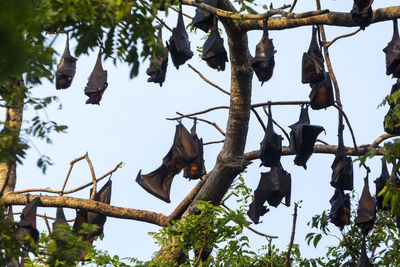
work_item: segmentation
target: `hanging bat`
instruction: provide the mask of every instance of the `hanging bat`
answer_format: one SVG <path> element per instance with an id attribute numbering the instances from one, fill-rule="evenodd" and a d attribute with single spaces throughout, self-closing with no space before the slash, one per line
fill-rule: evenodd
<path id="1" fill-rule="evenodd" d="M 291 148 L 295 151 L 296 155 L 294 161 L 295 165 L 301 166 L 305 169 L 307 168 L 306 163 L 310 157 L 313 152 L 315 143 L 318 136 L 324 129 L 323 127 L 315 125 L 310 125 L 310 121 L 308 113 L 308 105 L 304 109 L 302 105 L 299 121 L 289 127 L 291 128 L 290 137 L 290 144 Z"/>
<path id="2" fill-rule="evenodd" d="M 375 200 L 371 195 L 369 191 L 368 178 L 368 173 L 367 175 L 364 179 L 364 187 L 359 202 L 357 211 L 357 215 L 355 219 L 355 224 L 359 226 L 362 230 L 365 236 L 373 227 L 375 222 L 376 212 L 376 204 Z"/>
<path id="3" fill-rule="evenodd" d="M 282 137 L 274 132 L 272 121 L 271 105 L 268 105 L 268 119 L 267 128 L 263 139 L 260 145 L 260 156 L 261 162 L 260 166 L 271 167 L 280 165 L 280 161 L 282 148 Z"/>
<path id="4" fill-rule="evenodd" d="M 190 49 L 190 43 L 188 39 L 188 35 L 185 29 L 182 12 L 182 4 L 180 7 L 180 11 L 178 15 L 178 19 L 176 28 L 173 28 L 172 32 L 172 36 L 170 37 L 169 44 L 167 43 L 168 50 L 170 51 L 172 60 L 174 65 L 177 69 L 193 56 L 193 52 Z"/>
<path id="5" fill-rule="evenodd" d="M 258 78 L 262 83 L 261 85 L 272 77 L 274 66 L 275 66 L 274 55 L 276 52 L 273 45 L 272 39 L 269 39 L 268 30 L 268 17 L 264 21 L 264 25 L 263 34 L 262 38 L 258 44 L 257 43 L 255 57 L 251 59 L 251 63 L 252 67 L 256 74 Z"/>
<path id="6" fill-rule="evenodd" d="M 349 225 L 350 223 L 350 198 L 349 194 L 344 194 L 344 191 L 342 190 L 335 189 L 335 191 L 334 196 L 330 199 L 331 209 L 329 217 L 330 215 L 330 221 L 342 230 L 345 225 Z"/>
<path id="7" fill-rule="evenodd" d="M 309 95 L 310 101 L 310 105 L 312 109 L 317 110 L 331 106 L 334 104 L 334 100 L 333 89 L 331 80 L 330 76 L 328 72 L 324 72 L 324 79 L 320 82 L 316 82 L 318 83 L 311 84 L 312 91 Z"/>
<path id="8" fill-rule="evenodd" d="M 364 30 L 371 22 L 372 18 L 372 7 L 371 7 L 373 0 L 354 0 L 353 8 L 352 8 L 351 12 L 352 18 L 360 27 L 360 28 Z"/>
<path id="9" fill-rule="evenodd" d="M 65 49 L 62 57 L 59 64 L 57 65 L 56 78 L 56 89 L 65 89 L 69 87 L 70 87 L 72 81 L 76 71 L 76 63 L 77 59 L 71 56 L 69 49 L 69 37 L 67 32 L 67 37 Z"/>
<path id="10" fill-rule="evenodd" d="M 97 225 L 98 229 L 90 234 L 90 236 L 98 236 L 102 234 L 103 232 L 103 228 L 106 221 L 107 217 L 106 215 L 100 214 L 94 212 L 88 211 L 87 214 L 88 223 L 91 224 Z M 98 201 L 102 203 L 110 204 L 111 196 L 112 182 L 110 178 L 109 180 L 95 195 L 93 200 Z M 91 189 L 90 192 L 90 196 L 92 192 L 92 190 Z"/>
<path id="11" fill-rule="evenodd" d="M 28 233 L 37 243 L 39 239 L 39 233 L 36 227 L 36 217 L 37 207 L 40 201 L 40 197 L 36 197 L 36 198 L 26 204 L 21 214 L 20 219 L 18 226 L 20 230 L 18 234 L 23 240 L 25 236 Z"/>
<path id="12" fill-rule="evenodd" d="M 338 148 L 336 153 L 335 158 L 331 166 L 332 170 L 331 183 L 330 181 L 331 186 L 337 189 L 344 190 L 353 190 L 353 167 L 351 157 L 347 157 L 344 145 L 343 138 L 343 131 L 339 129 L 338 140 Z"/>
<path id="13" fill-rule="evenodd" d="M 67 219 L 66 221 L 65 215 L 63 209 L 64 208 L 58 207 L 57 206 L 56 214 L 56 218 L 52 226 L 53 228 L 53 230 L 58 226 L 60 225 L 67 224 Z"/>
<path id="14" fill-rule="evenodd" d="M 382 171 L 380 177 L 379 177 L 374 181 L 376 188 L 376 195 L 375 193 L 376 203 L 377 209 L 381 210 L 385 208 L 382 206 L 384 197 L 385 196 L 378 196 L 378 195 L 383 189 L 386 185 L 386 182 L 390 176 L 388 171 L 386 161 L 384 155 L 381 160 L 382 162 Z"/>
<path id="15" fill-rule="evenodd" d="M 10 222 L 14 222 L 13 212 L 12 205 L 8 206 L 8 212 L 6 217 L 5 218 L 6 221 Z"/>
<path id="16" fill-rule="evenodd" d="M 215 15 L 212 14 L 199 8 L 196 8 L 195 15 L 192 20 L 192 24 L 195 28 L 199 28 L 200 29 L 207 33 L 213 27 L 214 23 Z M 202 3 L 212 7 L 216 8 L 218 3 L 218 0 L 203 0 Z"/>
<path id="17" fill-rule="evenodd" d="M 184 168 L 184 172 L 183 176 L 189 179 L 190 180 L 195 179 L 199 179 L 206 174 L 206 171 L 204 163 L 203 152 L 203 142 L 202 137 L 200 140 L 198 137 L 196 133 L 196 123 L 197 119 L 195 117 L 194 123 L 191 129 L 191 134 L 194 141 L 197 146 L 198 153 L 198 157 L 188 166 Z"/>
<path id="18" fill-rule="evenodd" d="M 95 66 L 88 80 L 88 82 L 84 90 L 85 94 L 90 98 L 86 101 L 86 104 L 99 104 L 105 91 L 108 86 L 107 79 L 107 71 L 103 69 L 101 61 L 101 50 L 100 48 L 99 52 Z"/>
<path id="19" fill-rule="evenodd" d="M 159 83 L 160 88 L 165 80 L 168 62 L 168 50 L 167 48 L 163 46 L 162 39 L 162 33 L 161 28 L 158 33 L 159 43 L 158 41 L 157 46 L 166 54 L 164 55 L 166 56 L 157 58 L 155 57 L 150 58 L 150 65 L 146 71 L 146 74 L 150 76 L 147 81 L 150 82 Z"/>
<path id="20" fill-rule="evenodd" d="M 80 235 L 80 230 L 82 230 L 82 227 L 84 223 L 88 223 L 87 212 L 86 210 L 82 209 L 77 209 L 76 212 L 76 217 L 73 226 L 73 233 L 77 235 Z"/>
<path id="21" fill-rule="evenodd" d="M 269 172 L 265 173 L 261 173 L 261 177 L 257 188 L 254 192 L 254 200 L 250 205 L 247 213 L 249 217 L 255 224 L 259 223 L 259 217 L 263 215 L 270 210 L 263 204 L 267 201 L 269 205 L 276 207 L 280 204 L 283 198 L 285 197 L 285 205 L 290 207 L 291 187 L 291 175 L 284 170 L 281 166 L 273 166 Z"/>
<path id="22" fill-rule="evenodd" d="M 148 192 L 158 198 L 170 204 L 170 190 L 173 178 L 177 174 L 183 169 L 193 163 L 198 158 L 198 147 L 188 130 L 180 123 L 176 127 L 173 145 L 167 154 L 163 159 L 162 165 L 154 171 L 146 175 L 142 175 L 140 170 L 136 178 L 136 182 L 144 188 Z"/>
<path id="23" fill-rule="evenodd" d="M 303 53 L 302 62 L 302 83 L 309 83 L 313 84 L 318 83 L 324 80 L 324 76 L 325 72 L 324 67 L 324 59 L 319 45 L 317 41 L 317 33 L 318 27 L 313 25 L 312 30 L 312 36 L 308 52 Z"/>
<path id="24" fill-rule="evenodd" d="M 206 61 L 208 66 L 214 69 L 225 71 L 225 62 L 228 62 L 227 52 L 226 51 L 223 44 L 223 40 L 220 36 L 217 25 L 216 21 L 214 26 L 211 30 L 210 34 L 203 46 L 202 59 Z"/>
<path id="25" fill-rule="evenodd" d="M 400 78 L 400 39 L 399 35 L 397 19 L 393 19 L 393 29 L 394 27 L 393 35 L 392 39 L 388 44 L 383 50 L 386 55 L 386 74 L 388 75 L 392 74 L 394 78 Z"/>
<path id="26" fill-rule="evenodd" d="M 384 123 L 384 129 L 387 133 L 396 135 L 400 134 L 400 126 L 396 124 L 400 123 L 398 119 L 396 119 L 398 118 L 393 116 L 393 111 L 396 105 L 400 104 L 400 100 L 397 100 L 396 103 L 389 103 L 390 107 L 387 114 L 385 115 L 383 125 Z M 400 84 L 396 83 L 392 86 L 391 92 L 391 96 L 392 95 L 400 89 Z"/>

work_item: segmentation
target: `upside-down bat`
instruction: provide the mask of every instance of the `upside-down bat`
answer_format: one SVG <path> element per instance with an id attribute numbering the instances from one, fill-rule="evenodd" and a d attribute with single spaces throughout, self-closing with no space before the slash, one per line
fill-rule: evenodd
<path id="1" fill-rule="evenodd" d="M 386 55 L 386 74 L 388 75 L 392 74 L 394 78 L 400 78 L 400 39 L 399 35 L 397 19 L 393 19 L 393 29 L 394 27 L 393 35 L 392 39 L 388 44 L 383 50 Z"/>
<path id="2" fill-rule="evenodd" d="M 350 13 L 351 13 L 353 19 L 360 27 L 360 28 L 364 30 L 371 22 L 372 18 L 372 7 L 371 7 L 373 0 L 354 0 L 353 8 L 352 9 Z"/>
<path id="3" fill-rule="evenodd" d="M 386 185 L 386 182 L 390 176 L 388 171 L 386 162 L 385 157 L 382 157 L 381 162 L 382 160 L 382 171 L 380 177 L 379 177 L 374 181 L 376 188 L 376 195 L 375 193 L 376 203 L 377 209 L 381 209 L 380 210 L 384 208 L 382 205 L 383 203 L 384 196 L 378 196 L 378 195 L 383 189 Z"/>
<path id="4" fill-rule="evenodd" d="M 335 155 L 335 158 L 331 166 L 332 170 L 331 183 L 330 181 L 331 186 L 337 189 L 344 190 L 353 190 L 353 167 L 351 157 L 347 157 L 344 145 L 343 138 L 343 130 L 339 130 L 338 137 L 338 146 L 337 151 Z"/>
<path id="5" fill-rule="evenodd" d="M 396 135 L 400 134 L 400 126 L 396 125 L 400 123 L 398 119 L 395 117 L 393 117 L 393 111 L 397 104 L 400 104 L 400 100 L 399 99 L 394 103 L 389 103 L 390 108 L 385 116 L 383 124 L 384 124 L 384 129 L 387 133 Z M 399 83 L 395 83 L 392 87 L 391 91 L 391 95 L 392 95 L 400 89 L 400 85 Z"/>
<path id="6" fill-rule="evenodd" d="M 53 227 L 53 231 L 57 226 L 64 224 L 67 224 L 67 219 L 66 221 L 65 215 L 63 209 L 64 208 L 58 207 L 57 206 L 56 214 L 56 218 L 52 226 Z"/>
<path id="7" fill-rule="evenodd" d="M 142 175 L 140 170 L 136 178 L 136 182 L 144 188 L 148 192 L 158 198 L 170 204 L 170 190 L 173 178 L 177 174 L 184 168 L 193 163 L 198 158 L 198 148 L 192 136 L 184 126 L 180 122 L 176 127 L 173 145 L 167 154 L 163 159 L 162 165 L 154 171 L 146 175 Z"/>
<path id="8" fill-rule="evenodd" d="M 274 66 L 275 66 L 274 55 L 276 51 L 273 44 L 272 39 L 269 39 L 268 30 L 268 17 L 264 21 L 263 35 L 259 43 L 257 44 L 255 57 L 251 59 L 251 64 L 258 78 L 262 83 L 261 85 L 272 77 Z"/>
<path id="9" fill-rule="evenodd" d="M 90 234 L 92 236 L 98 236 L 102 234 L 103 232 L 103 228 L 106 221 L 107 217 L 106 215 L 100 214 L 94 212 L 88 211 L 87 214 L 88 223 L 90 224 L 94 224 L 98 226 L 98 229 Z M 94 198 L 93 200 L 108 204 L 110 204 L 111 196 L 112 182 L 110 178 L 105 185 L 98 191 L 100 192 L 95 193 Z M 90 196 L 92 192 L 92 188 L 90 191 Z"/>
<path id="10" fill-rule="evenodd" d="M 90 98 L 86 101 L 86 104 L 99 104 L 102 98 L 102 96 L 108 86 L 107 79 L 107 71 L 103 69 L 101 61 L 101 50 L 100 48 L 99 52 L 95 66 L 88 80 L 88 82 L 84 90 L 85 94 Z"/>
<path id="11" fill-rule="evenodd" d="M 268 105 L 268 121 L 267 126 L 264 137 L 260 145 L 260 156 L 261 162 L 260 166 L 262 165 L 266 167 L 279 166 L 280 162 L 282 147 L 282 137 L 274 132 L 272 121 L 271 105 Z"/>
<path id="12" fill-rule="evenodd" d="M 328 72 L 324 72 L 324 78 L 322 81 L 310 84 L 310 85 L 312 89 L 311 93 L 309 95 L 310 101 L 310 105 L 312 109 L 317 110 L 331 106 L 334 104 L 334 100 L 333 89 L 331 80 L 330 76 Z"/>
<path id="13" fill-rule="evenodd" d="M 32 238 L 37 242 L 38 242 L 39 238 L 39 233 L 36 227 L 36 217 L 37 207 L 40 201 L 40 197 L 36 197 L 36 198 L 26 204 L 21 214 L 20 219 L 18 226 L 20 228 L 19 235 L 23 238 L 28 232 Z"/>
<path id="14" fill-rule="evenodd" d="M 73 229 L 73 233 L 77 235 L 80 235 L 80 230 L 82 230 L 82 227 L 84 223 L 88 223 L 87 212 L 85 209 L 77 209 L 76 212 L 76 216 L 72 229 Z"/>
<path id="15" fill-rule="evenodd" d="M 185 29 L 182 12 L 182 6 L 181 4 L 180 9 L 178 16 L 177 26 L 172 30 L 172 34 L 170 38 L 169 43 L 167 43 L 168 50 L 170 51 L 172 60 L 174 65 L 177 69 L 193 56 L 193 52 L 190 49 L 190 43 L 188 39 L 188 35 Z"/>
<path id="16" fill-rule="evenodd" d="M 267 201 L 271 206 L 277 207 L 285 196 L 285 205 L 290 207 L 291 187 L 291 175 L 284 170 L 281 165 L 279 166 L 275 166 L 271 168 L 271 171 L 265 173 L 261 173 L 261 177 L 257 188 L 254 192 L 254 200 L 250 205 L 247 213 L 249 217 L 255 224 L 259 223 L 259 217 L 263 215 L 270 210 L 263 204 Z"/>
<path id="17" fill-rule="evenodd" d="M 69 49 L 69 37 L 67 32 L 67 37 L 65 49 L 59 64 L 57 65 L 56 78 L 56 89 L 65 89 L 69 87 L 70 86 L 76 71 L 76 63 L 77 59 L 71 56 Z"/>
<path id="18" fill-rule="evenodd" d="M 350 225 L 350 198 L 349 194 L 344 194 L 344 191 L 342 190 L 335 189 L 335 192 L 333 196 L 330 200 L 331 207 L 330 214 L 330 221 L 342 230 L 345 225 Z"/>
<path id="19" fill-rule="evenodd" d="M 355 224 L 359 226 L 362 230 L 365 236 L 373 227 L 375 222 L 376 212 L 376 204 L 375 200 L 371 195 L 369 191 L 368 177 L 368 173 L 367 175 L 364 179 L 364 185 L 362 193 L 358 204 L 357 215 L 355 219 Z"/>
<path id="20" fill-rule="evenodd" d="M 196 118 L 193 125 L 191 129 L 191 134 L 194 141 L 197 146 L 198 153 L 198 157 L 188 166 L 184 168 L 184 172 L 183 177 L 190 179 L 188 180 L 196 179 L 200 179 L 204 174 L 205 176 L 206 172 L 203 155 L 204 154 L 203 149 L 203 142 L 202 138 L 199 139 L 196 133 Z"/>
<path id="21" fill-rule="evenodd" d="M 150 76 L 147 81 L 150 82 L 159 83 L 160 88 L 165 80 L 168 62 L 168 49 L 163 45 L 162 40 L 162 33 L 161 28 L 158 33 L 159 42 L 157 44 L 165 54 L 165 55 L 166 56 L 157 58 L 153 57 L 150 58 L 150 65 L 146 71 L 146 74 Z"/>
<path id="22" fill-rule="evenodd" d="M 214 23 L 215 15 L 203 10 L 199 8 L 196 8 L 195 15 L 192 20 L 192 24 L 195 28 L 199 28 L 200 29 L 207 33 L 213 27 Z M 203 0 L 202 3 L 212 7 L 217 7 L 218 1 L 219 0 Z"/>
<path id="23" fill-rule="evenodd" d="M 294 161 L 295 164 L 299 166 L 303 166 L 305 170 L 307 168 L 306 163 L 310 157 L 313 152 L 314 147 L 317 137 L 324 129 L 323 127 L 315 125 L 310 125 L 310 121 L 308 113 L 308 106 L 305 106 L 305 109 L 302 105 L 299 121 L 294 124 L 289 126 L 291 128 L 290 137 L 290 146 L 295 150 L 296 154 Z"/>
<path id="24" fill-rule="evenodd" d="M 214 69 L 225 71 L 225 62 L 229 62 L 228 61 L 227 53 L 223 44 L 223 40 L 220 35 L 218 29 L 217 23 L 216 21 L 213 28 L 212 28 L 209 36 L 204 44 L 202 54 L 202 59 L 206 61 L 208 66 Z"/>
<path id="25" fill-rule="evenodd" d="M 367 255 L 366 245 L 365 236 L 364 234 L 361 245 L 361 252 L 359 264 L 358 263 L 357 267 L 372 267 L 375 265 L 371 264 L 371 263 Z"/>
<path id="26" fill-rule="evenodd" d="M 308 51 L 309 52 L 303 53 L 302 62 L 302 83 L 318 83 L 325 79 L 324 75 L 325 73 L 324 66 L 324 59 L 320 48 L 317 41 L 317 33 L 318 27 L 313 25 L 312 30 L 312 36 Z"/>

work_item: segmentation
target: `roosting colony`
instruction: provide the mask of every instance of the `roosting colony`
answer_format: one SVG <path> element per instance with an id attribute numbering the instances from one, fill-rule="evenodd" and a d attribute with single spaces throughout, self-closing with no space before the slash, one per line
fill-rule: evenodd
<path id="1" fill-rule="evenodd" d="M 325 69 L 318 26 L 313 26 L 309 50 L 303 54 L 301 82 L 310 84 L 311 91 L 309 95 L 310 103 L 301 107 L 299 120 L 290 126 L 290 147 L 295 153 L 294 163 L 306 169 L 308 160 L 312 154 L 317 137 L 325 128 L 311 124 L 308 112 L 309 105 L 314 111 L 334 105 L 334 94 L 330 74 Z M 170 191 L 174 176 L 184 170 L 184 177 L 191 179 L 199 179 L 206 174 L 203 156 L 203 140 L 196 135 L 196 119 L 190 133 L 181 122 L 177 125 L 172 146 L 157 169 L 144 175 L 139 171 L 136 180 L 147 192 L 166 202 L 170 202 Z M 270 206 L 277 207 L 285 197 L 285 205 L 290 207 L 291 183 L 291 175 L 285 171 L 280 161 L 282 149 L 282 137 L 274 132 L 271 105 L 267 103 L 268 109 L 268 121 L 264 137 L 260 145 L 260 153 L 261 165 L 272 169 L 268 172 L 261 173 L 261 177 L 248 211 L 249 218 L 256 224 L 260 222 L 260 218 L 270 210 L 263 204 L 267 201 Z M 331 186 L 336 189 L 330 201 L 331 205 L 330 218 L 332 223 L 341 228 L 350 223 L 350 197 L 346 190 L 353 190 L 353 168 L 351 158 L 346 155 L 343 139 L 343 127 L 338 130 L 338 147 L 332 166 Z M 158 34 L 158 46 L 162 52 L 160 57 L 150 57 L 150 65 L 146 72 L 150 76 L 148 82 L 158 83 L 161 87 L 165 80 L 168 62 L 168 51 L 171 55 L 173 64 L 177 69 L 193 56 L 184 23 L 181 5 L 176 26 L 168 42 L 164 46 L 160 30 Z M 377 195 L 384 187 L 388 179 L 398 179 L 394 175 L 390 178 L 384 157 L 382 163 L 382 175 L 376 180 L 376 202 L 368 190 L 368 173 L 364 180 L 365 184 L 360 198 L 355 222 L 362 230 L 364 237 L 360 262 L 361 266 L 368 266 L 369 260 L 366 252 L 365 237 L 374 225 L 376 209 L 383 209 L 382 203 L 383 197 Z M 203 47 L 202 58 L 211 68 L 224 71 L 228 57 L 219 32 L 216 16 L 198 8 L 192 22 L 194 27 L 210 33 Z M 274 55 L 276 51 L 268 32 L 268 18 L 264 20 L 263 35 L 255 50 L 255 56 L 249 61 L 261 85 L 272 77 L 275 62 Z M 99 104 L 107 85 L 107 71 L 103 70 L 100 49 L 96 63 L 84 91 L 89 98 L 86 104 Z M 76 58 L 72 57 L 69 50 L 69 40 L 67 35 L 65 51 L 57 67 L 56 82 L 56 89 L 64 89 L 70 86 L 75 74 Z M 400 41 L 396 19 L 393 20 L 394 30 L 393 38 L 383 50 L 386 55 L 386 73 L 396 78 L 400 78 Z M 98 230 L 89 234 L 85 238 L 92 242 L 94 237 L 102 234 L 106 216 L 78 209 L 73 229 L 77 235 L 84 222 L 99 226 Z M 29 232 L 34 239 L 38 241 L 38 232 L 36 228 L 36 211 L 39 197 L 27 204 L 22 213 L 20 223 L 21 232 Z M 363 29 L 370 24 L 372 15 L 371 1 L 355 1 L 351 13 L 354 20 Z M 391 116 L 396 103 L 391 103 L 384 124 L 386 133 L 400 134 L 400 127 L 394 127 L 399 121 Z M 109 204 L 111 196 L 111 179 L 94 195 L 94 200 Z M 67 223 L 62 208 L 57 208 L 57 215 L 53 227 Z M 205 4 L 216 8 L 217 0 L 203 0 Z M 396 93 L 400 87 L 397 82 L 392 88 L 391 94 Z"/>

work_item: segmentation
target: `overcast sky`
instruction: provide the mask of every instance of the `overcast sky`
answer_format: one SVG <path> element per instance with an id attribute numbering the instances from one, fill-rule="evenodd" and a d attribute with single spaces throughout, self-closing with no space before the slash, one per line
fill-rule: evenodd
<path id="1" fill-rule="evenodd" d="M 129 80 L 129 67 L 125 64 L 113 65 L 111 58 L 102 64 L 108 72 L 108 87 L 99 106 L 85 104 L 86 99 L 83 90 L 96 60 L 98 49 L 87 56 L 81 56 L 77 62 L 77 71 L 70 89 L 57 91 L 52 83 L 45 81 L 30 91 L 37 97 L 55 95 L 60 98 L 62 106 L 60 111 L 55 104 L 46 111 L 49 119 L 68 126 L 68 134 L 52 134 L 53 144 L 48 145 L 35 139 L 31 139 L 41 154 L 50 156 L 54 163 L 44 176 L 36 166 L 38 152 L 33 148 L 29 150 L 23 165 L 18 167 L 17 190 L 37 187 L 61 189 L 71 160 L 88 152 L 94 166 L 96 175 L 100 176 L 112 169 L 120 162 L 125 165 L 112 176 L 113 183 L 111 204 L 115 206 L 149 210 L 168 215 L 193 187 L 197 183 L 183 178 L 182 173 L 175 177 L 171 191 L 171 203 L 167 204 L 144 191 L 134 180 L 138 172 L 149 173 L 157 168 L 172 144 L 176 122 L 165 119 L 176 116 L 175 112 L 190 113 L 216 106 L 229 105 L 229 97 L 207 84 L 185 64 L 176 70 L 170 58 L 164 87 L 147 82 L 146 70 L 150 62 L 146 61 L 141 65 L 138 77 Z M 370 143 L 383 133 L 383 119 L 389 107 L 377 107 L 396 81 L 385 74 L 385 56 L 382 50 L 393 37 L 392 21 L 373 24 L 351 38 L 339 40 L 329 48 L 333 67 L 339 83 L 343 107 L 349 118 L 359 145 Z M 332 163 L 335 155 L 314 154 L 307 163 L 307 170 L 293 164 L 293 156 L 282 157 L 282 166 L 292 175 L 292 207 L 281 206 L 271 209 L 254 228 L 264 233 L 280 236 L 274 243 L 282 249 L 286 249 L 290 236 L 294 202 L 304 200 L 299 211 L 295 241 L 302 244 L 301 249 L 306 257 L 321 255 L 325 244 L 337 241 L 333 238 L 321 243 L 317 251 L 304 243 L 305 235 L 311 230 L 305 225 L 314 215 L 330 209 L 329 200 L 335 191 L 330 185 Z M 262 86 L 254 75 L 253 82 L 252 103 L 283 100 L 308 100 L 309 86 L 301 83 L 301 60 L 303 52 L 307 51 L 311 35 L 311 26 L 269 33 L 276 47 L 274 76 Z M 158 248 L 147 232 L 158 230 L 157 226 L 135 221 L 108 218 L 104 231 L 104 240 L 95 242 L 97 247 L 122 256 L 131 256 L 147 261 Z M 191 48 L 195 55 L 187 62 L 200 70 L 206 78 L 229 91 L 230 77 L 230 63 L 222 73 L 211 69 L 199 57 L 196 47 L 204 44 L 204 32 L 199 31 L 190 33 Z M 309 111 L 311 123 L 325 127 L 326 135 L 322 133 L 319 138 L 333 145 L 337 144 L 337 110 L 333 107 L 326 110 Z M 272 106 L 273 118 L 289 132 L 288 126 L 298 121 L 300 106 Z M 90 171 L 85 161 L 75 164 L 66 189 L 71 189 L 91 181 Z M 261 127 L 252 113 L 245 151 L 257 150 L 264 134 Z M 259 168 L 260 160 L 255 160 L 244 175 L 247 185 L 255 191 L 261 173 L 269 170 L 264 167 Z M 224 137 L 211 126 L 200 122 L 197 126 L 198 135 L 206 142 L 220 140 Z M 204 147 L 206 169 L 211 170 L 222 144 L 215 144 Z M 218 110 L 199 116 L 216 123 L 224 130 L 226 125 L 227 110 Z M 351 1 L 322 1 L 323 7 L 334 11 L 349 12 L 352 7 Z M 380 157 L 366 163 L 371 167 L 370 182 L 371 193 L 375 192 L 373 180 L 380 175 Z M 326 31 L 328 41 L 339 35 L 355 31 L 357 27 L 341 28 L 327 26 Z M 366 172 L 354 164 L 355 191 L 360 194 Z M 249 32 L 249 45 L 252 55 L 262 35 L 261 31 Z M 267 243 L 265 239 L 247 231 L 253 249 L 256 250 Z M 311 1 L 299 1 L 294 12 L 315 10 L 315 3 Z M 56 50 L 62 55 L 66 37 L 60 35 L 55 43 Z M 175 27 L 177 16 L 176 12 L 171 12 L 166 21 L 170 27 Z M 23 115 L 27 122 L 37 113 L 29 107 Z M 347 126 L 344 131 L 345 145 L 353 146 Z M 40 208 L 38 212 L 54 216 L 55 208 Z M 88 198 L 89 188 L 73 196 Z M 184 6 L 184 13 L 194 16 L 194 8 Z M 66 209 L 67 219 L 75 218 L 75 211 Z M 192 120 L 186 119 L 182 122 L 189 130 L 192 125 Z M 397 5 L 399 1 L 387 0 L 385 6 Z M 171 33 L 163 29 L 164 41 L 169 39 Z M 232 198 L 227 204 L 234 209 L 236 200 Z M 38 226 L 45 230 L 44 221 L 38 218 Z M 73 55 L 76 43 L 71 39 L 71 51 Z M 260 108 L 259 112 L 266 123 L 267 119 Z M 276 7 L 282 5 L 281 1 L 274 1 Z M 224 42 L 227 50 L 227 37 L 223 34 Z M 283 136 L 279 129 L 275 126 L 275 131 Z M 378 8 L 378 2 L 372 8 Z M 286 138 L 283 144 L 288 145 Z"/>

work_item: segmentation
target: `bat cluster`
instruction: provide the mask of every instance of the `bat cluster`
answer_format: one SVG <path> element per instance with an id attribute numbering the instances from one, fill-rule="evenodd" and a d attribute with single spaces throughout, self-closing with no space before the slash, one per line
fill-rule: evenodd
<path id="1" fill-rule="evenodd" d="M 142 175 L 140 170 L 136 178 L 136 182 L 145 190 L 154 196 L 170 204 L 170 190 L 174 176 L 184 170 L 184 177 L 190 179 L 199 179 L 206 173 L 203 156 L 203 142 L 201 138 L 199 139 L 196 133 L 196 119 L 190 133 L 180 121 L 176 127 L 173 144 L 165 157 L 163 158 L 161 166 L 152 172 Z"/>

